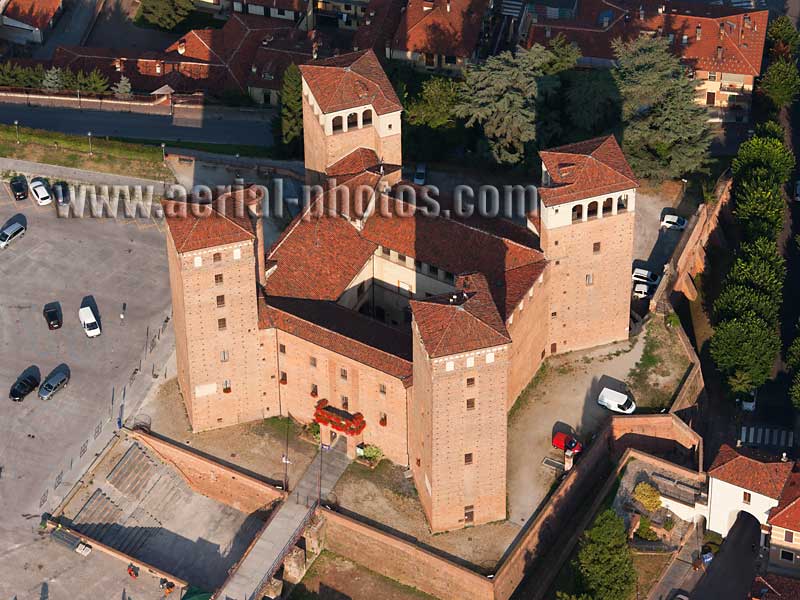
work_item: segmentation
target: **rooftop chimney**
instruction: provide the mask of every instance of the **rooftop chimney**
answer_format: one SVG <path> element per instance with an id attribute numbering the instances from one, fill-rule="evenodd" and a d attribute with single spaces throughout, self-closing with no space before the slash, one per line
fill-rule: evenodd
<path id="1" fill-rule="evenodd" d="M 702 30 L 701 25 L 697 25 L 696 30 L 696 38 L 698 41 L 702 39 Z"/>
<path id="2" fill-rule="evenodd" d="M 185 38 L 178 41 L 177 52 L 181 55 L 185 54 L 186 48 Z"/>
<path id="3" fill-rule="evenodd" d="M 781 462 L 788 462 L 788 457 L 786 452 L 783 452 L 781 458 Z"/>
<path id="4" fill-rule="evenodd" d="M 716 51 L 716 56 L 717 60 L 722 60 L 723 58 L 723 47 L 721 46 L 717 46 Z"/>
<path id="5" fill-rule="evenodd" d="M 639 19 L 643 21 L 645 18 L 645 11 L 643 5 L 640 5 L 639 12 Z"/>
<path id="6" fill-rule="evenodd" d="M 434 4 L 433 0 L 423 0 L 423 10 L 426 12 L 431 10 L 434 8 Z"/>
<path id="7" fill-rule="evenodd" d="M 665 5 L 661 4 L 658 8 L 658 14 L 662 15 L 665 11 Z"/>
<path id="8" fill-rule="evenodd" d="M 446 7 L 447 12 L 449 13 L 451 10 L 451 5 L 450 0 L 447 0 Z"/>

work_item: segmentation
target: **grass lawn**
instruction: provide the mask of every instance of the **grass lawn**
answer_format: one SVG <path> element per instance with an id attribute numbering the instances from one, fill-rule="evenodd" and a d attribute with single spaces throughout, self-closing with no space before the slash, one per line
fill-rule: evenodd
<path id="1" fill-rule="evenodd" d="M 89 155 L 89 144 L 87 136 L 73 135 L 22 127 L 18 128 L 20 144 L 16 143 L 15 127 L 11 125 L 0 125 L 0 156 L 108 173 L 124 173 L 129 176 L 168 181 L 174 181 L 172 173 L 162 162 L 161 148 L 147 145 L 130 143 L 98 137 L 92 138 L 93 155 Z"/>
<path id="2" fill-rule="evenodd" d="M 134 24 L 138 27 L 163 31 L 167 31 L 178 35 L 182 35 L 194 29 L 222 28 L 225 24 L 225 20 L 214 18 L 213 14 L 207 12 L 196 10 L 191 12 L 185 20 L 172 29 L 165 29 L 151 23 L 143 18 L 140 5 L 134 18 Z"/>
<path id="3" fill-rule="evenodd" d="M 639 597 L 646 597 L 649 591 L 658 580 L 661 574 L 666 567 L 672 557 L 672 553 L 638 553 L 634 552 L 632 558 L 637 575 L 638 585 L 637 585 Z"/>
<path id="4" fill-rule="evenodd" d="M 168 142 L 167 145 L 176 148 L 180 148 L 233 156 L 238 155 L 242 157 L 283 159 L 276 147 L 272 146 L 238 145 L 240 144 L 224 144 L 201 142 L 180 141 L 178 142 Z M 138 139 L 128 138 L 111 138 L 114 140 L 130 144 L 136 144 L 157 147 L 160 156 L 161 147 L 160 149 L 161 140 Z"/>

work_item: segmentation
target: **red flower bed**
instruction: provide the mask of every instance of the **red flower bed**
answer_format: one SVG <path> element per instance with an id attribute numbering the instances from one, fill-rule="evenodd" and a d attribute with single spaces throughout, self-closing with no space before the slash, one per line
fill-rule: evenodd
<path id="1" fill-rule="evenodd" d="M 356 413 L 349 418 L 327 409 L 328 403 L 326 399 L 322 399 L 317 402 L 314 416 L 314 420 L 321 425 L 329 426 L 337 431 L 351 436 L 360 434 L 367 425 L 361 413 Z"/>

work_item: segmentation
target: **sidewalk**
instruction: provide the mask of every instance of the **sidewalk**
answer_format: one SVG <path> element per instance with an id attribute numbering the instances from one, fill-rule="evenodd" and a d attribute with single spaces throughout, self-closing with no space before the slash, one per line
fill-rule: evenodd
<path id="1" fill-rule="evenodd" d="M 660 579 L 651 590 L 647 600 L 670 600 L 675 592 L 679 590 L 690 593 L 704 573 L 704 568 L 694 572 L 692 565 L 694 558 L 698 556 L 702 545 L 702 532 L 694 523 L 687 533 L 684 544 L 677 553 Z"/>

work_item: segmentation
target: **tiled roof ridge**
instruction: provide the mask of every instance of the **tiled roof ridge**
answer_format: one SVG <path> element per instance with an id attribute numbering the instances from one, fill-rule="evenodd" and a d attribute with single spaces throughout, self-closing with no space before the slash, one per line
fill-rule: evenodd
<path id="1" fill-rule="evenodd" d="M 246 233 L 249 237 L 254 238 L 253 232 L 246 229 L 234 220 L 219 212 L 215 204 L 221 200 L 218 199 L 210 204 L 212 212 L 211 212 L 204 216 L 194 216 L 192 226 L 188 233 L 184 237 L 181 246 L 178 250 L 180 253 L 193 234 L 201 219 L 210 218 L 213 212 L 219 217 L 225 219 L 227 222 L 232 224 L 242 231 Z M 190 203 L 167 199 L 164 201 L 173 204 L 183 204 L 188 206 Z"/>
<path id="2" fill-rule="evenodd" d="M 324 193 L 320 192 L 312 201 L 308 203 L 302 211 L 296 216 L 285 230 L 281 234 L 269 249 L 268 257 L 272 256 L 297 227 L 304 219 L 306 215 L 315 204 L 320 200 Z"/>
<path id="3" fill-rule="evenodd" d="M 393 359 L 399 360 L 412 365 L 413 363 L 404 358 L 358 340 L 328 328 L 283 309 L 275 306 L 269 303 L 269 296 L 263 296 L 268 309 L 275 310 L 315 327 L 326 330 L 331 334 L 348 340 L 356 344 L 373 352 L 382 354 Z M 349 357 L 350 359 L 363 364 L 367 364 L 356 359 Z M 383 323 L 383 326 L 391 329 L 395 329 Z M 383 370 L 371 365 L 366 365 L 379 370 Z M 398 379 L 405 379 L 405 377 L 398 377 Z"/>
<path id="4" fill-rule="evenodd" d="M 201 44 L 207 48 L 212 55 L 216 56 L 219 61 L 219 66 L 225 66 L 230 72 L 230 69 L 228 65 L 217 52 L 213 50 L 197 32 L 198 30 L 193 29 L 188 32 L 187 36 L 192 34 Z M 241 39 L 240 42 L 241 45 Z"/>
<path id="5" fill-rule="evenodd" d="M 739 45 L 730 35 L 726 30 L 723 30 L 725 36 L 732 44 L 740 58 L 747 64 L 756 76 L 760 71 L 760 67 L 755 66 L 746 58 Z M 743 14 L 751 14 L 749 13 L 740 13 L 742 14 L 730 15 L 723 17 L 709 18 L 711 17 L 700 17 L 703 18 L 708 18 L 718 23 L 720 19 L 735 17 L 737 17 L 737 21 L 741 21 Z M 755 12 L 763 12 L 761 11 L 752 11 Z"/>

